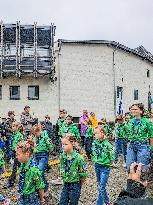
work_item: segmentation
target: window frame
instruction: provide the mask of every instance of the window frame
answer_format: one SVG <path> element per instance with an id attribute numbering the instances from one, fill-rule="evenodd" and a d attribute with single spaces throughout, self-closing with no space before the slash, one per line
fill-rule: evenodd
<path id="1" fill-rule="evenodd" d="M 20 96 L 20 86 L 18 85 L 11 85 L 9 86 L 10 96 L 10 100 L 20 100 L 21 99 Z M 19 92 L 19 98 L 16 98 L 12 97 L 12 89 L 10 89 L 14 87 L 17 87 Z"/>
<path id="2" fill-rule="evenodd" d="M 28 100 L 39 100 L 39 85 L 28 85 Z M 35 97 L 30 97 L 29 94 L 30 90 L 29 92 L 29 88 L 35 88 L 35 90 L 37 86 L 38 88 L 38 97 L 37 98 Z M 35 92 L 36 94 L 36 89 Z"/>
<path id="3" fill-rule="evenodd" d="M 150 71 L 151 70 L 147 69 L 147 78 L 150 78 Z"/>
<path id="4" fill-rule="evenodd" d="M 138 100 L 139 98 L 139 93 L 138 89 L 134 89 L 134 100 Z"/>

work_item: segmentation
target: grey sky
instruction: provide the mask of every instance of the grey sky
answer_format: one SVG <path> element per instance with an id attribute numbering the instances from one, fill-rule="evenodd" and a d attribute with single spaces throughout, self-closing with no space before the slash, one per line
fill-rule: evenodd
<path id="1" fill-rule="evenodd" d="M 89 39 L 93 40 L 97 39 L 104 40 L 112 40 L 117 41 L 131 48 L 137 47 L 142 44 L 146 49 L 153 53 L 153 0 L 84 0 L 23 0 L 1 0 L 0 7 L 0 11 L 1 19 L 6 23 L 13 23 L 19 20 L 24 24 L 26 23 L 30 24 L 36 21 L 40 24 L 48 24 L 53 21 L 57 27 L 56 32 L 56 39 L 60 38 L 78 40 L 84 40 Z"/>

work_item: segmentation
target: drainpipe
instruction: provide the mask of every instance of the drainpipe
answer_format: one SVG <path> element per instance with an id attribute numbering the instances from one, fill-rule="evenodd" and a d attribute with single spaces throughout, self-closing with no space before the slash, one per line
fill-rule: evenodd
<path id="1" fill-rule="evenodd" d="M 61 48 L 61 41 L 59 41 L 58 49 L 59 47 L 57 56 L 58 58 L 58 65 L 57 63 L 58 69 L 58 112 L 60 115 L 61 103 L 61 96 L 60 92 L 61 84 L 60 79 L 61 81 L 60 76 L 61 78 L 60 73 L 60 58 L 61 52 L 60 54 Z"/>
<path id="2" fill-rule="evenodd" d="M 114 117 L 116 117 L 116 79 L 115 66 L 115 53 L 118 47 L 119 43 L 118 43 L 115 48 L 114 50 L 113 48 L 113 82 L 114 96 Z"/>

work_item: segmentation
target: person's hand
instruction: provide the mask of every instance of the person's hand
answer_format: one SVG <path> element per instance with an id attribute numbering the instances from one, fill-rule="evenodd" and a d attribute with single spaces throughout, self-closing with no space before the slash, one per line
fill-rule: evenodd
<path id="1" fill-rule="evenodd" d="M 135 167 L 137 164 L 135 162 L 131 164 L 130 168 L 130 172 L 128 178 L 129 179 L 131 179 L 142 184 L 146 187 L 148 183 L 146 182 L 148 181 L 141 181 L 140 176 L 141 176 L 142 164 L 143 163 L 139 163 L 135 172 Z"/>

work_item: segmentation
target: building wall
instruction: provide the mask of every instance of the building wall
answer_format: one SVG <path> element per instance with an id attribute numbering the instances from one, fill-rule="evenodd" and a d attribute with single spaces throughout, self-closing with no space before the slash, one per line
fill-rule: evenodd
<path id="1" fill-rule="evenodd" d="M 68 110 L 68 112 L 74 116 L 80 116 L 83 109 L 87 109 L 96 113 L 96 114 L 99 119 L 103 116 L 110 120 L 114 119 L 114 83 L 113 60 L 113 52 L 114 54 L 115 84 L 115 89 L 117 92 L 117 86 L 123 87 L 123 106 L 124 112 L 128 112 L 128 109 L 131 104 L 138 102 L 144 103 L 147 109 L 148 103 L 148 98 L 149 84 L 153 95 L 153 66 L 146 61 L 134 55 L 118 49 L 117 50 L 111 47 L 101 44 L 81 44 L 63 43 L 61 47 L 59 58 L 60 82 L 60 107 Z M 134 89 L 138 90 L 139 94 L 138 100 L 134 100 Z M 116 114 L 119 106 L 119 98 L 116 97 Z M 147 78 L 147 69 L 151 70 L 150 71 L 150 78 Z"/>
<path id="2" fill-rule="evenodd" d="M 30 105 L 32 114 L 42 120 L 45 114 L 49 114 L 53 123 L 55 123 L 59 113 L 59 109 L 65 108 L 68 112 L 68 113 L 75 117 L 81 116 L 83 109 L 88 109 L 89 112 L 94 111 L 98 118 L 105 117 L 109 120 L 114 120 L 114 77 L 115 79 L 115 91 L 118 86 L 123 87 L 123 106 L 124 112 L 127 112 L 130 105 L 135 102 L 143 102 L 147 108 L 148 93 L 150 84 L 150 90 L 153 96 L 153 66 L 147 62 L 129 53 L 101 44 L 81 44 L 63 43 L 60 49 L 56 48 L 55 52 L 56 60 L 55 64 L 57 81 L 53 84 L 48 77 L 40 77 L 36 79 L 32 77 L 28 77 L 24 76 L 20 79 L 15 77 L 8 77 L 4 79 L 0 79 L 0 85 L 2 85 L 2 100 L 0 100 L 0 114 L 3 117 L 7 117 L 7 112 L 10 110 L 14 110 L 16 114 L 16 118 L 19 119 L 20 113 L 22 112 L 25 105 Z M 28 100 L 28 85 L 39 85 L 39 100 Z M 9 91 L 9 85 L 20 85 L 20 100 L 10 100 Z M 139 97 L 138 101 L 134 101 L 134 89 L 138 89 L 139 93 Z M 116 98 L 116 110 L 118 112 L 119 98 Z M 150 78 L 147 78 L 147 69 L 150 69 Z M 114 67 L 113 64 L 113 52 L 114 54 Z M 115 75 L 113 74 L 115 69 Z"/>
<path id="3" fill-rule="evenodd" d="M 105 117 L 112 119 L 114 115 L 114 110 L 113 75 L 113 63 L 112 59 L 113 57 L 112 52 L 112 48 L 105 46 L 98 45 L 68 44 L 62 44 L 60 54 L 59 56 L 60 60 L 60 107 L 66 109 L 71 115 L 76 117 L 81 116 L 83 109 L 87 109 L 90 113 L 91 111 L 95 112 L 98 118 Z"/>
<path id="4" fill-rule="evenodd" d="M 10 110 L 14 110 L 16 115 L 16 118 L 19 119 L 20 115 L 23 110 L 25 105 L 29 105 L 31 108 L 31 114 L 34 114 L 34 117 L 38 117 L 40 119 L 38 120 L 43 120 L 44 116 L 48 113 L 51 117 L 51 120 L 55 123 L 56 120 L 58 116 L 58 105 L 57 100 L 58 96 L 57 87 L 57 81 L 55 84 L 51 83 L 48 77 L 40 77 L 36 79 L 32 77 L 27 77 L 23 76 L 21 79 L 14 77 L 8 77 L 4 79 L 0 79 L 0 85 L 2 85 L 2 100 L 0 100 L 0 115 L 3 117 L 7 117 L 7 112 Z M 28 100 L 28 85 L 39 85 L 39 100 Z M 12 85 L 16 85 L 20 86 L 20 100 L 10 100 L 9 86 L 11 86 Z"/>
<path id="5" fill-rule="evenodd" d="M 134 104 L 132 103 L 143 102 L 146 108 L 148 107 L 148 100 L 149 84 L 150 86 L 150 90 L 153 95 L 153 64 L 152 66 L 149 62 L 142 60 L 143 59 L 137 57 L 132 54 L 120 50 L 116 50 L 118 51 L 115 51 L 115 60 L 116 80 L 116 86 L 120 86 L 123 87 L 123 108 L 125 112 L 128 111 L 129 105 Z M 138 100 L 134 100 L 134 89 L 138 90 Z M 147 78 L 147 70 L 150 70 L 150 78 Z M 117 106 L 119 102 L 119 99 L 117 99 Z M 122 79 L 123 77 L 123 81 L 122 83 Z"/>

